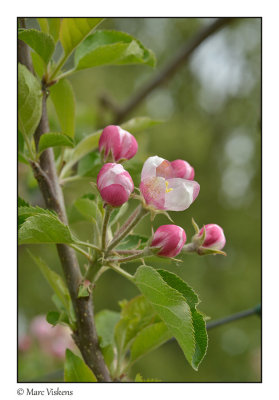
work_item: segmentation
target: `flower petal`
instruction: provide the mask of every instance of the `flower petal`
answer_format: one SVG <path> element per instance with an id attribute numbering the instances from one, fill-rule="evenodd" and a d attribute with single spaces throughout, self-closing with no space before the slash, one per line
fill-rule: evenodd
<path id="1" fill-rule="evenodd" d="M 168 191 L 165 196 L 165 209 L 172 211 L 182 211 L 186 209 L 190 206 L 197 196 L 199 192 L 200 187 L 198 183 L 194 181 L 191 181 L 179 178 L 168 179 L 168 188 L 173 190 Z"/>
<path id="2" fill-rule="evenodd" d="M 166 161 L 162 158 L 157 156 L 152 156 L 154 157 L 150 157 L 145 161 L 141 174 L 141 180 L 143 180 L 147 178 L 154 177 L 156 176 L 156 170 L 159 165 L 163 162 Z"/>
<path id="3" fill-rule="evenodd" d="M 160 177 L 153 177 L 149 178 L 143 179 L 140 185 L 140 190 L 145 200 L 146 204 L 151 205 L 158 209 L 165 209 L 165 198 L 166 190 L 165 179 Z"/>
<path id="4" fill-rule="evenodd" d="M 129 197 L 129 193 L 122 185 L 118 184 L 112 184 L 108 186 L 107 186 L 100 191 L 101 196 L 103 200 L 109 204 L 114 207 L 118 207 L 127 202 Z"/>

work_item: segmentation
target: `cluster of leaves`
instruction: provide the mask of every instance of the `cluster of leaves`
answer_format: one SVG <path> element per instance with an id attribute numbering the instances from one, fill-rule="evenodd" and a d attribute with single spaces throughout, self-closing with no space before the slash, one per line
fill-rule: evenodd
<path id="1" fill-rule="evenodd" d="M 57 159 L 60 182 L 65 184 L 71 177 L 73 166 L 78 163 L 77 177 L 94 179 L 102 164 L 97 149 L 101 130 L 92 133 L 76 144 L 74 140 L 75 128 L 75 103 L 74 94 L 70 82 L 64 77 L 81 69 L 104 65 L 145 64 L 154 66 L 155 60 L 153 53 L 147 49 L 136 39 L 125 33 L 115 31 L 99 30 L 93 32 L 102 21 L 102 18 L 39 18 L 41 31 L 33 29 L 19 29 L 19 38 L 32 49 L 32 58 L 36 77 L 24 66 L 19 63 L 18 78 L 19 143 L 26 143 L 19 148 L 19 160 L 28 164 L 30 159 L 37 161 L 41 153 L 50 147 L 62 148 Z M 204 315 L 196 309 L 199 302 L 197 294 L 175 274 L 161 269 L 157 270 L 147 265 L 141 265 L 131 279 L 142 295 L 121 304 L 121 314 L 105 309 L 96 316 L 96 325 L 104 358 L 112 375 L 116 379 L 129 372 L 130 367 L 139 359 L 174 336 L 190 364 L 196 371 L 207 350 L 207 335 Z M 63 224 L 55 213 L 49 210 L 31 206 L 23 200 L 19 199 L 18 223 L 19 227 L 18 240 L 19 244 L 66 244 L 85 255 L 84 246 L 94 248 L 100 246 L 100 227 L 103 223 L 104 211 L 103 205 L 97 193 L 92 194 L 76 199 L 71 209 L 85 220 L 92 222 L 95 232 L 93 243 L 85 243 L 74 234 L 69 226 Z M 47 314 L 47 321 L 54 325 L 61 323 L 68 324 L 74 331 L 76 321 L 69 293 L 63 279 L 48 267 L 44 261 L 39 258 L 32 256 L 36 264 L 40 269 L 54 291 L 53 300 L 57 310 Z M 49 86 L 50 98 L 54 105 L 62 132 L 43 133 L 36 149 L 33 136 L 42 115 L 42 94 L 40 78 L 45 86 Z M 65 381 L 96 381 L 94 374 L 79 357 L 68 350 L 66 355 Z M 145 117 L 139 117 L 122 124 L 122 128 L 135 134 L 152 126 L 158 122 Z M 116 250 L 143 249 L 148 239 L 137 235 L 128 235 L 118 246 Z M 127 210 L 127 204 L 112 213 L 108 230 L 108 236 L 113 236 L 113 230 L 119 219 Z M 63 54 L 56 64 L 52 58 L 59 39 L 63 49 Z M 74 52 L 74 68 L 65 72 L 60 72 L 65 63 Z M 138 374 L 136 381 L 144 381 Z"/>

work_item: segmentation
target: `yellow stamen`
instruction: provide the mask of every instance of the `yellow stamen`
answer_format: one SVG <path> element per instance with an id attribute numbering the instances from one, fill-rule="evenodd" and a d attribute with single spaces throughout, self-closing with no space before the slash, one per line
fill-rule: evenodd
<path id="1" fill-rule="evenodd" d="M 166 179 L 165 183 L 166 187 L 166 193 L 168 193 L 172 191 L 174 189 L 172 188 L 168 188 L 169 183 Z"/>

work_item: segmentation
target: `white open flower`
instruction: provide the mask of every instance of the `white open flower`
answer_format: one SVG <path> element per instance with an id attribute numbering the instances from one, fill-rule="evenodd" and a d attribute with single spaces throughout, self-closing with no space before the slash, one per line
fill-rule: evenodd
<path id="1" fill-rule="evenodd" d="M 186 161 L 178 160 L 171 162 L 157 156 L 149 157 L 144 164 L 141 175 L 140 191 L 147 205 L 152 206 L 156 209 L 162 210 L 179 211 L 183 211 L 189 207 L 199 194 L 200 187 L 198 183 L 192 180 L 183 178 L 188 175 L 187 174 L 186 168 L 191 168 L 191 177 L 194 176 L 194 170 Z M 183 168 L 177 168 L 178 165 Z"/>

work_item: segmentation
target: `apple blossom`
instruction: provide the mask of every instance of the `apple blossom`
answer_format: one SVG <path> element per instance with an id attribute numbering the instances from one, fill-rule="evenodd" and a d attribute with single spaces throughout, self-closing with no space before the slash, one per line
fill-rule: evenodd
<path id="1" fill-rule="evenodd" d="M 186 241 L 186 234 L 183 228 L 176 225 L 161 225 L 156 231 L 154 235 L 151 243 L 151 247 L 161 248 L 157 254 L 157 255 L 161 256 L 170 257 L 174 257 L 179 254 L 184 245 Z"/>
<path id="2" fill-rule="evenodd" d="M 118 162 L 119 160 L 130 159 L 136 155 L 138 149 L 138 145 L 136 140 L 132 134 L 118 126 L 112 125 L 108 125 L 103 131 L 100 137 L 99 142 L 99 151 L 103 154 L 104 162 L 108 159 L 111 154 L 114 162 Z"/>
<path id="3" fill-rule="evenodd" d="M 223 249 L 225 245 L 226 241 L 225 236 L 223 230 L 219 225 L 215 224 L 206 224 L 200 231 L 198 236 L 202 236 L 204 230 L 205 228 L 205 239 L 202 245 L 202 247 L 219 250 Z"/>
<path id="4" fill-rule="evenodd" d="M 147 205 L 152 206 L 158 210 L 183 211 L 189 207 L 199 194 L 200 187 L 198 183 L 192 180 L 194 176 L 194 169 L 186 162 L 182 160 L 177 160 L 170 162 L 158 156 L 154 156 L 148 158 L 145 162 L 142 170 L 141 177 L 140 191 Z"/>
<path id="5" fill-rule="evenodd" d="M 114 207 L 118 207 L 125 203 L 128 200 L 131 193 L 134 189 L 133 181 L 129 173 L 125 170 L 121 164 L 111 163 L 106 163 L 101 169 L 97 177 L 97 186 L 103 201 Z"/>

